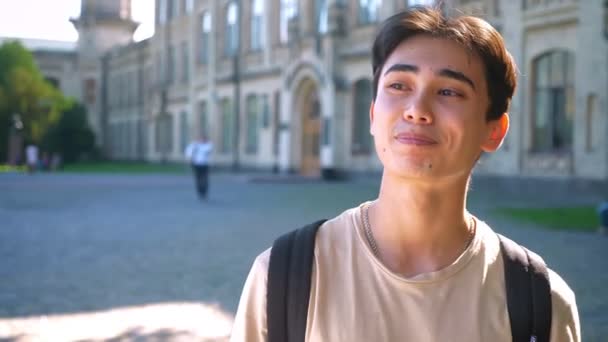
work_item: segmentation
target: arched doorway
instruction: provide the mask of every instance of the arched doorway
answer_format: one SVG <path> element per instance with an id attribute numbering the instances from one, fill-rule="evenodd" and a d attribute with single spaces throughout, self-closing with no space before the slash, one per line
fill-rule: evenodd
<path id="1" fill-rule="evenodd" d="M 300 173 L 305 176 L 320 176 L 321 172 L 320 163 L 320 155 L 321 117 L 321 107 L 317 85 L 309 79 L 302 82 L 296 94 L 296 108 L 299 110 L 295 111 L 300 114 L 301 126 L 300 152 L 301 154 Z"/>

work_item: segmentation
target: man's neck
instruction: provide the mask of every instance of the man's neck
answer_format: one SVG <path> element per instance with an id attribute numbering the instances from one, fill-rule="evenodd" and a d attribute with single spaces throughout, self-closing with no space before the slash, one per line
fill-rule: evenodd
<path id="1" fill-rule="evenodd" d="M 472 237 L 471 217 L 465 210 L 467 181 L 466 179 L 444 183 L 418 183 L 384 175 L 379 196 L 369 209 L 370 225 L 379 250 L 379 256 L 385 265 L 397 273 L 408 276 L 437 271 L 449 265 L 461 255 Z"/>

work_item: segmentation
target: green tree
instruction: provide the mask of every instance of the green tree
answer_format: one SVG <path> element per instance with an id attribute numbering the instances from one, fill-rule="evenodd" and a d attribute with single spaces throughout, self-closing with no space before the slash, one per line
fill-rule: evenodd
<path id="1" fill-rule="evenodd" d="M 71 107 L 61 113 L 60 119 L 55 123 L 50 126 L 45 135 L 42 145 L 43 149 L 52 153 L 60 153 L 64 162 L 69 163 L 78 161 L 82 156 L 87 155 L 91 156 L 95 151 L 95 141 L 93 132 L 88 125 L 86 108 L 81 103 L 73 103 Z"/>
<path id="2" fill-rule="evenodd" d="M 62 112 L 70 105 L 68 100 L 63 96 L 61 92 L 44 79 L 31 53 L 17 41 L 11 41 L 0 45 L 0 161 L 6 160 L 8 137 L 13 115 L 19 114 L 23 123 L 23 132 L 25 140 L 40 144 L 46 131 L 53 123 L 58 121 Z"/>

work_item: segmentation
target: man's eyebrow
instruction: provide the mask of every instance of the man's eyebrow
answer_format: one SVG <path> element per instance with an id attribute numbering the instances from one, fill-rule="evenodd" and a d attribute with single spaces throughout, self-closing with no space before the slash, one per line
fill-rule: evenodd
<path id="1" fill-rule="evenodd" d="M 449 69 L 442 69 L 437 73 L 440 77 L 441 76 L 449 78 L 466 83 L 471 86 L 472 90 L 476 90 L 476 88 L 474 82 L 468 77 L 463 73 L 461 72 Z"/>
<path id="2" fill-rule="evenodd" d="M 418 73 L 419 69 L 417 66 L 408 64 L 395 64 L 388 68 L 387 71 L 383 74 L 386 75 L 391 72 L 409 72 Z"/>

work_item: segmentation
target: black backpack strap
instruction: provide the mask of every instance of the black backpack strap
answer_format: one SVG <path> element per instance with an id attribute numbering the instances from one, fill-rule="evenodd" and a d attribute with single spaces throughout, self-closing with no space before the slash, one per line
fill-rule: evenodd
<path id="1" fill-rule="evenodd" d="M 549 342 L 550 336 L 552 312 L 551 291 L 547 266 L 541 257 L 498 233 L 504 263 L 504 268 L 508 310 L 513 340 L 515 342 Z"/>
<path id="2" fill-rule="evenodd" d="M 271 252 L 269 264 L 267 287 L 267 320 L 268 342 L 304 342 L 310 294 L 312 267 L 314 256 L 315 237 L 318 229 L 326 220 L 321 220 L 286 234 L 275 240 Z"/>

